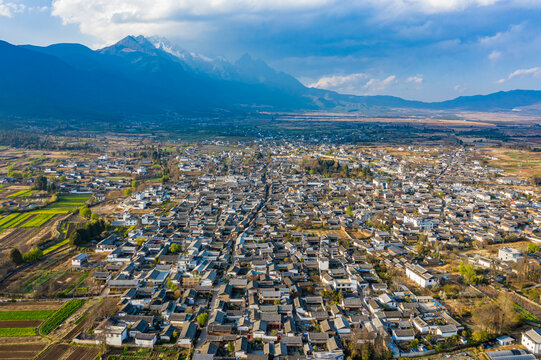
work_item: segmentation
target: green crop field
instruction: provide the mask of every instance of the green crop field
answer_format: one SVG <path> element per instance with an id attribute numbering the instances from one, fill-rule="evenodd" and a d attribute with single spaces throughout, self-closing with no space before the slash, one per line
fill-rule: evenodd
<path id="1" fill-rule="evenodd" d="M 90 199 L 90 195 L 77 195 L 67 194 L 65 195 L 60 195 L 57 201 L 39 210 L 34 211 L 34 213 L 45 214 L 60 214 L 69 212 L 82 206 Z"/>
<path id="2" fill-rule="evenodd" d="M 25 228 L 36 227 L 40 227 L 46 223 L 48 221 L 56 215 L 54 214 L 35 214 L 35 216 L 20 226 L 20 227 Z M 34 215 L 34 213 L 31 214 Z"/>
<path id="3" fill-rule="evenodd" d="M 69 243 L 69 239 L 67 239 L 63 241 L 53 245 L 49 247 L 44 250 L 43 251 L 43 255 L 46 255 L 51 252 Z"/>
<path id="4" fill-rule="evenodd" d="M 0 220 L 0 228 L 16 228 L 31 217 L 34 215 L 30 213 L 14 213 L 7 216 Z"/>
<path id="5" fill-rule="evenodd" d="M 82 299 L 74 299 L 67 302 L 51 316 L 47 320 L 41 324 L 40 331 L 42 334 L 47 335 L 57 327 L 65 320 L 74 313 L 85 304 L 86 300 Z"/>
<path id="6" fill-rule="evenodd" d="M 24 310 L 20 311 L 0 311 L 0 321 L 12 321 L 33 320 L 45 320 L 55 312 L 55 310 Z"/>
<path id="7" fill-rule="evenodd" d="M 33 194 L 38 192 L 35 190 L 21 190 L 21 191 L 11 194 L 7 197 L 27 197 Z"/>
<path id="8" fill-rule="evenodd" d="M 4 224 L 8 223 L 13 219 L 19 215 L 18 213 L 13 213 L 6 216 L 1 219 L 0 220 L 0 227 L 3 228 L 4 228 Z"/>
<path id="9" fill-rule="evenodd" d="M 36 328 L 0 328 L 0 337 L 24 337 L 35 336 L 37 335 Z"/>

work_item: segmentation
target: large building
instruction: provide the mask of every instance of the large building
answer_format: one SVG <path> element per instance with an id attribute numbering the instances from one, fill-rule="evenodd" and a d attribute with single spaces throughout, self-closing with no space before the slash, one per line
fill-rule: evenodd
<path id="1" fill-rule="evenodd" d="M 428 272 L 428 270 L 418 265 L 412 264 L 406 264 L 406 275 L 409 279 L 413 281 L 422 287 L 435 287 L 438 283 L 437 278 Z"/>
<path id="2" fill-rule="evenodd" d="M 537 329 L 530 329 L 522 334 L 522 345 L 528 349 L 532 353 L 535 355 L 541 355 L 541 330 Z"/>
<path id="3" fill-rule="evenodd" d="M 522 253 L 519 251 L 515 249 L 511 248 L 500 248 L 499 251 L 498 256 L 501 261 L 508 262 L 518 262 L 518 260 L 522 257 Z"/>

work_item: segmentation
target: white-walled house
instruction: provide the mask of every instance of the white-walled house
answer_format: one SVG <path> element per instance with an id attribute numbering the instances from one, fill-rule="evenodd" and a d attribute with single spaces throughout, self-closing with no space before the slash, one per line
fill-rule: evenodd
<path id="1" fill-rule="evenodd" d="M 428 270 L 418 265 L 412 264 L 406 264 L 406 275 L 409 279 L 413 281 L 422 287 L 431 287 L 436 286 L 438 282 L 436 277 L 429 273 Z"/>
<path id="2" fill-rule="evenodd" d="M 541 355 L 541 330 L 537 329 L 530 329 L 522 334 L 522 342 L 521 340 L 522 345 L 528 349 L 532 354 L 537 355 Z"/>
<path id="3" fill-rule="evenodd" d="M 121 325 L 117 326 L 109 326 L 105 334 L 106 342 L 107 345 L 118 346 L 122 346 L 122 344 L 127 337 L 127 329 L 126 325 Z"/>

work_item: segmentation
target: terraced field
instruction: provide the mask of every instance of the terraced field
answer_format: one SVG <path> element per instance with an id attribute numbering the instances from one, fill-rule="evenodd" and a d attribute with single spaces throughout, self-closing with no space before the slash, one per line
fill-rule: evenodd
<path id="1" fill-rule="evenodd" d="M 7 310 L 3 311 L 0 311 L 0 338 L 6 337 L 21 338 L 37 336 L 38 332 L 37 330 L 43 321 L 51 317 L 55 312 L 55 310 L 18 310 L 12 311 Z"/>
<path id="2" fill-rule="evenodd" d="M 30 213 L 15 213 L 8 215 L 0 220 L 0 228 L 16 228 L 18 227 L 27 220 L 34 215 Z"/>
<path id="3" fill-rule="evenodd" d="M 33 211 L 33 213 L 44 214 L 58 214 L 67 213 L 82 206 L 90 199 L 90 195 L 74 195 L 70 194 L 68 195 L 60 195 L 57 201 L 39 210 Z"/>
<path id="4" fill-rule="evenodd" d="M 9 195 L 8 197 L 27 197 L 38 192 L 35 190 L 22 190 L 15 193 Z"/>
<path id="5" fill-rule="evenodd" d="M 95 358 L 99 353 L 99 349 L 95 347 L 81 346 L 76 346 L 64 344 L 55 344 L 50 347 L 43 352 L 37 359 L 40 360 L 56 360 L 60 359 L 73 360 L 91 360 Z"/>
<path id="6" fill-rule="evenodd" d="M 31 214 L 34 215 L 34 216 L 19 227 L 25 228 L 34 227 L 40 227 L 42 226 L 55 216 L 55 214 Z"/>
<path id="7" fill-rule="evenodd" d="M 33 344 L 10 344 L 0 345 L 0 359 L 22 360 L 23 359 L 33 359 L 45 346 L 45 344 L 39 343 Z"/>

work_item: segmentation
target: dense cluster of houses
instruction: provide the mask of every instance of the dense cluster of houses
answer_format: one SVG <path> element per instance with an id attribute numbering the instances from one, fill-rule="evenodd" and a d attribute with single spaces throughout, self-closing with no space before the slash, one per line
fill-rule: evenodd
<path id="1" fill-rule="evenodd" d="M 216 154 L 202 153 L 192 146 L 178 157 L 180 171 L 187 172 L 174 184 L 152 186 L 141 192 L 135 192 L 120 204 L 122 210 L 111 219 L 112 225 L 130 227 L 125 236 L 112 235 L 96 243 L 95 251 L 106 254 L 108 263 L 93 273 L 93 277 L 107 288 L 110 295 L 119 295 L 118 313 L 102 322 L 94 333 L 95 338 L 115 347 L 127 345 L 150 347 L 161 342 L 174 342 L 180 347 L 195 348 L 195 359 L 207 360 L 217 357 L 258 358 L 310 357 L 342 360 L 347 342 L 382 342 L 395 357 L 434 352 L 425 345 L 409 346 L 414 340 L 428 338 L 434 345 L 452 337 L 464 342 L 462 324 L 455 320 L 441 303 L 417 288 L 437 288 L 446 278 L 429 268 L 439 259 L 424 258 L 420 261 L 418 248 L 412 245 L 422 238 L 428 248 L 461 248 L 474 243 L 479 247 L 514 236 L 539 240 L 540 207 L 528 198 L 528 193 L 517 193 L 494 181 L 504 176 L 479 164 L 467 150 L 409 148 L 421 160 L 414 162 L 386 151 L 319 145 L 310 151 L 290 145 L 274 145 L 270 142 L 260 148 L 259 156 L 241 151 L 223 151 Z M 351 169 L 369 168 L 370 177 L 337 177 L 305 173 L 303 158 L 328 157 Z M 397 286 L 382 277 L 374 258 L 403 275 L 409 282 Z M 520 255 L 509 249 L 501 249 L 499 259 L 504 262 L 514 262 Z M 95 341 L 82 333 L 78 341 Z"/>

